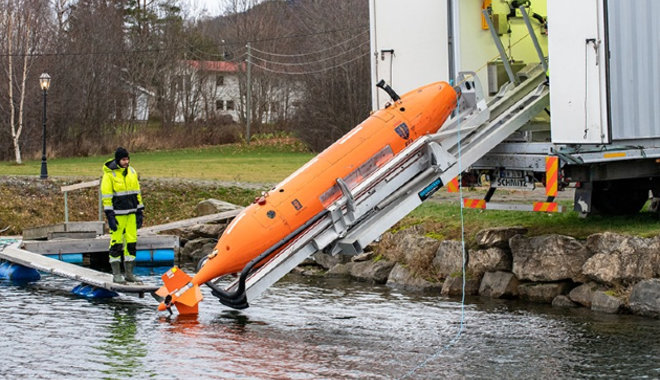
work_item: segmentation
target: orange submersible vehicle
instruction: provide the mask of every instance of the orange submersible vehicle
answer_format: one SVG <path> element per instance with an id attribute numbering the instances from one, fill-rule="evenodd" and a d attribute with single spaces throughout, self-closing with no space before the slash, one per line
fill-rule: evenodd
<path id="1" fill-rule="evenodd" d="M 447 154 L 437 151 L 429 156 L 428 141 L 417 143 L 420 139 L 438 132 L 455 108 L 464 87 L 453 87 L 445 82 L 436 82 L 409 92 L 400 97 L 382 81 L 377 85 L 387 91 L 392 99 L 383 109 L 373 113 L 364 121 L 242 211 L 228 226 L 216 245 L 215 250 L 199 263 L 197 273 L 191 278 L 176 266 L 163 275 L 164 285 L 156 292 L 163 300 L 158 309 L 163 311 L 175 306 L 180 314 L 195 314 L 202 299 L 200 285 L 207 284 L 224 305 L 239 309 L 248 307 L 247 279 L 285 252 L 289 257 L 307 246 L 297 263 L 317 251 L 359 253 L 369 241 L 360 241 L 361 236 L 372 241 L 409 211 L 404 211 L 402 216 L 379 216 L 377 211 L 387 210 L 387 204 L 399 202 L 395 195 L 410 187 L 406 194 L 414 192 L 418 204 L 448 181 L 437 173 L 450 167 L 449 159 L 443 165 L 437 161 Z M 241 273 L 230 290 L 222 288 L 213 281 L 225 275 Z M 373 224 L 387 218 L 387 222 L 375 231 L 359 231 L 369 220 Z M 354 230 L 357 235 L 349 244 L 344 241 Z M 397 159 L 405 151 L 406 159 Z M 291 264 L 277 279 L 290 270 Z M 454 169 L 452 178 L 459 174 Z"/>

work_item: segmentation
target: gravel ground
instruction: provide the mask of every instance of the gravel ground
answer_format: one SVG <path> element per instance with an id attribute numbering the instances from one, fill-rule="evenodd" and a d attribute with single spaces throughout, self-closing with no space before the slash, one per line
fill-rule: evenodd
<path id="1" fill-rule="evenodd" d="M 530 191 L 500 189 L 496 190 L 491 200 L 492 202 L 507 203 L 526 203 L 546 200 L 545 188 L 540 186 L 535 189 Z M 431 197 L 431 201 L 439 203 L 448 203 L 456 201 L 460 198 L 458 193 L 450 193 L 445 189 L 440 189 Z M 463 188 L 463 197 L 473 199 L 483 199 L 488 191 L 488 187 Z M 573 200 L 575 188 L 567 188 L 559 192 L 555 200 L 560 201 L 566 200 L 571 201 Z"/>

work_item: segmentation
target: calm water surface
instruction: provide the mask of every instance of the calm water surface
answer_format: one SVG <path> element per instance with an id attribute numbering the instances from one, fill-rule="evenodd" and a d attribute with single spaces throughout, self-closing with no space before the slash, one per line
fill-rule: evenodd
<path id="1" fill-rule="evenodd" d="M 458 332 L 461 318 L 461 305 L 457 300 L 404 293 L 381 286 L 290 275 L 278 283 L 247 310 L 235 311 L 221 306 L 204 286 L 204 299 L 197 317 L 189 318 L 157 314 L 155 299 L 124 296 L 105 302 L 91 301 L 71 295 L 70 291 L 77 283 L 45 274 L 39 283 L 23 286 L 0 281 L 0 329 L 2 333 L 0 378 L 39 378 L 272 379 L 335 379 L 358 378 L 378 379 L 401 378 L 430 357 L 425 366 L 419 368 L 407 378 L 437 379 L 442 378 L 553 378 L 621 378 L 660 379 L 660 321 L 631 316 L 613 316 L 582 310 L 563 310 L 512 302 L 471 299 L 466 303 L 464 331 L 456 343 L 444 349 Z M 158 282 L 158 274 L 153 272 L 147 280 Z"/>

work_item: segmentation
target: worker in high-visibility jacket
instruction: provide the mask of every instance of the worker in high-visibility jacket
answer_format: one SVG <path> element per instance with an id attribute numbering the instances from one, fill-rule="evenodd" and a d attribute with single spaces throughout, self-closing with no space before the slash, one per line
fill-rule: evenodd
<path id="1" fill-rule="evenodd" d="M 113 275 L 113 281 L 118 283 L 133 282 L 139 282 L 133 275 L 136 254 L 137 230 L 142 227 L 144 209 L 137 172 L 130 164 L 129 152 L 120 146 L 116 151 L 114 159 L 109 159 L 103 166 L 103 176 L 101 185 L 102 199 L 105 213 L 111 233 L 111 238 L 109 250 L 109 260 Z M 125 278 L 122 274 L 121 269 L 122 253 L 124 262 Z"/>

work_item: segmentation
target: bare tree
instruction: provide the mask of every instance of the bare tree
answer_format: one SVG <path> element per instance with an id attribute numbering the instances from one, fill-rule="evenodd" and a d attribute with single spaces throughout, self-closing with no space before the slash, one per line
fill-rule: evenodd
<path id="1" fill-rule="evenodd" d="M 206 29 L 215 36 L 218 44 L 234 53 L 229 55 L 234 59 L 241 58 L 246 52 L 243 46 L 250 41 L 249 61 L 252 66 L 251 94 L 251 119 L 258 129 L 261 121 L 273 121 L 293 126 L 299 136 L 313 149 L 321 150 L 368 116 L 370 108 L 369 65 L 368 2 L 364 0 L 299 0 L 294 2 L 242 0 L 229 0 L 225 2 L 227 13 L 221 18 L 208 23 L 215 25 Z M 240 82 L 241 101 L 236 105 L 243 123 L 246 118 L 247 78 L 243 75 Z"/>
<path id="2" fill-rule="evenodd" d="M 15 160 L 16 164 L 22 164 L 20 140 L 24 127 L 24 119 L 26 88 L 26 83 L 34 60 L 33 55 L 38 49 L 44 34 L 39 29 L 39 25 L 46 25 L 42 17 L 46 8 L 44 2 L 37 0 L 5 0 L 3 6 L 4 10 L 0 11 L 0 22 L 5 38 L 0 43 L 5 46 L 2 50 L 6 52 L 6 65 L 3 66 L 7 80 L 7 95 L 9 114 L 9 123 Z"/>
<path id="3" fill-rule="evenodd" d="M 318 52 L 317 56 L 305 56 L 309 62 L 315 57 L 318 64 L 305 66 L 310 74 L 302 76 L 304 96 L 296 115 L 295 128 L 299 136 L 314 150 L 322 150 L 360 122 L 369 115 L 370 107 L 369 41 L 368 26 L 368 4 L 366 0 L 347 0 L 330 2 L 326 0 L 309 0 L 299 2 L 292 11 L 301 34 L 310 36 L 298 42 L 300 51 Z"/>
<path id="4" fill-rule="evenodd" d="M 217 42 L 231 52 L 225 55 L 227 59 L 247 61 L 245 46 L 248 41 L 253 48 L 266 51 L 281 51 L 292 45 L 292 41 L 280 38 L 295 33 L 289 11 L 290 5 L 286 2 L 275 1 L 237 0 L 232 0 L 227 3 L 227 13 L 220 21 L 215 31 Z M 294 78 L 285 78 L 277 73 L 258 69 L 256 65 L 263 66 L 263 62 L 253 60 L 254 67 L 251 80 L 251 100 L 250 119 L 258 130 L 261 123 L 273 121 L 270 117 L 273 113 L 275 103 L 279 104 L 289 98 L 291 89 L 288 83 Z M 247 81 L 246 72 L 241 72 L 239 84 L 240 100 L 236 106 L 240 116 L 241 122 L 245 123 L 247 118 Z M 277 113 L 279 117 L 287 114 L 282 105 Z"/>

